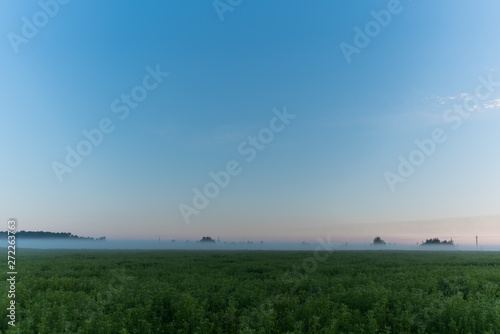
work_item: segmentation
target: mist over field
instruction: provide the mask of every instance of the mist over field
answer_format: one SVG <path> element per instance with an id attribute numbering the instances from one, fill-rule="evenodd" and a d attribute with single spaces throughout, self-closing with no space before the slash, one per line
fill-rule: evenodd
<path id="1" fill-rule="evenodd" d="M 21 249 L 25 248 L 38 249 L 105 249 L 150 250 L 263 250 L 314 251 L 331 251 L 364 250 L 376 251 L 391 250 L 445 251 L 469 251 L 473 250 L 482 251 L 500 251 L 500 246 L 488 245 L 477 247 L 468 245 L 462 246 L 458 245 L 450 246 L 418 246 L 391 244 L 381 246 L 359 243 L 329 243 L 324 241 L 320 242 L 299 243 L 287 242 L 231 242 L 209 243 L 177 240 L 174 242 L 169 241 L 147 240 L 115 240 L 97 241 L 75 240 L 17 240 L 17 247 Z M 5 241 L 1 240 L 0 247 L 6 245 Z"/>

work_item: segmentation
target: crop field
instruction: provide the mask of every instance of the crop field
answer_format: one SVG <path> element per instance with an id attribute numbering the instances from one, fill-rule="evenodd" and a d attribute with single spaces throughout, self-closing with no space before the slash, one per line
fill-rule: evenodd
<path id="1" fill-rule="evenodd" d="M 8 282 L 4 278 L 0 284 L 1 296 L 0 333 L 301 333 L 500 333 L 500 254 L 496 252 L 367 251 L 302 252 L 296 251 L 211 251 L 24 250 L 17 251 L 16 304 L 16 327 L 8 326 Z M 6 258 L 1 263 L 3 268 L 7 267 Z"/>

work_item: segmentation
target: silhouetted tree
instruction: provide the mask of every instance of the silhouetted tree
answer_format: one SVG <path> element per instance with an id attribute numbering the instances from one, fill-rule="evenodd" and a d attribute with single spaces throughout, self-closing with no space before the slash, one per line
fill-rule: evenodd
<path id="1" fill-rule="evenodd" d="M 202 242 L 211 242 L 215 243 L 215 240 L 210 237 L 201 237 L 203 238 L 199 241 Z"/>
<path id="2" fill-rule="evenodd" d="M 22 239 L 44 239 L 75 240 L 99 240 L 101 241 L 106 240 L 106 237 L 102 237 L 95 239 L 92 237 L 82 237 L 72 234 L 68 232 L 57 232 L 35 231 L 27 231 L 21 230 L 16 233 L 16 237 Z M 2 238 L 7 237 L 7 232 L 0 231 L 0 237 Z"/>
<path id="3" fill-rule="evenodd" d="M 435 238 L 431 239 L 426 239 L 426 241 L 421 244 L 422 246 L 427 245 L 454 245 L 454 243 L 452 239 L 449 241 L 446 240 L 442 241 L 441 242 L 439 238 Z"/>
<path id="4" fill-rule="evenodd" d="M 373 244 L 376 245 L 385 245 L 386 243 L 385 241 L 378 236 L 375 239 L 374 237 Z"/>

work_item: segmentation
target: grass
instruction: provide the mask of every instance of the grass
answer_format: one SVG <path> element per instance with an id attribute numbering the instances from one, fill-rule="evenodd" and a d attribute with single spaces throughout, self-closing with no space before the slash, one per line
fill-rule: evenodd
<path id="1" fill-rule="evenodd" d="M 7 325 L 7 280 L 0 282 L 1 333 L 374 333 L 500 333 L 500 252 L 341 251 L 325 253 L 302 252 L 256 251 L 160 251 L 29 250 L 17 251 L 16 328 Z M 6 269 L 6 259 L 0 263 Z"/>

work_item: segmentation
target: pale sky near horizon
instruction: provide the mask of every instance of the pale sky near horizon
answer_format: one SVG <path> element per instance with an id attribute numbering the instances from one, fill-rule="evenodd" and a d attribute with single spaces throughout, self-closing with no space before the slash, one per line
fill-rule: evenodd
<path id="1" fill-rule="evenodd" d="M 329 1 L 196 1 L 105 1 L 8 0 L 0 3 L 0 65 L 1 217 L 19 219 L 19 229 L 71 232 L 82 236 L 146 239 L 198 239 L 206 235 L 227 240 L 308 241 L 327 236 L 333 241 L 371 241 L 376 234 L 391 242 L 414 242 L 433 237 L 458 240 L 462 244 L 473 244 L 476 232 L 491 244 L 500 244 L 500 161 L 497 149 L 500 138 L 500 45 L 495 37 L 500 29 L 498 1 Z M 224 170 L 217 184 L 209 175 Z"/>

